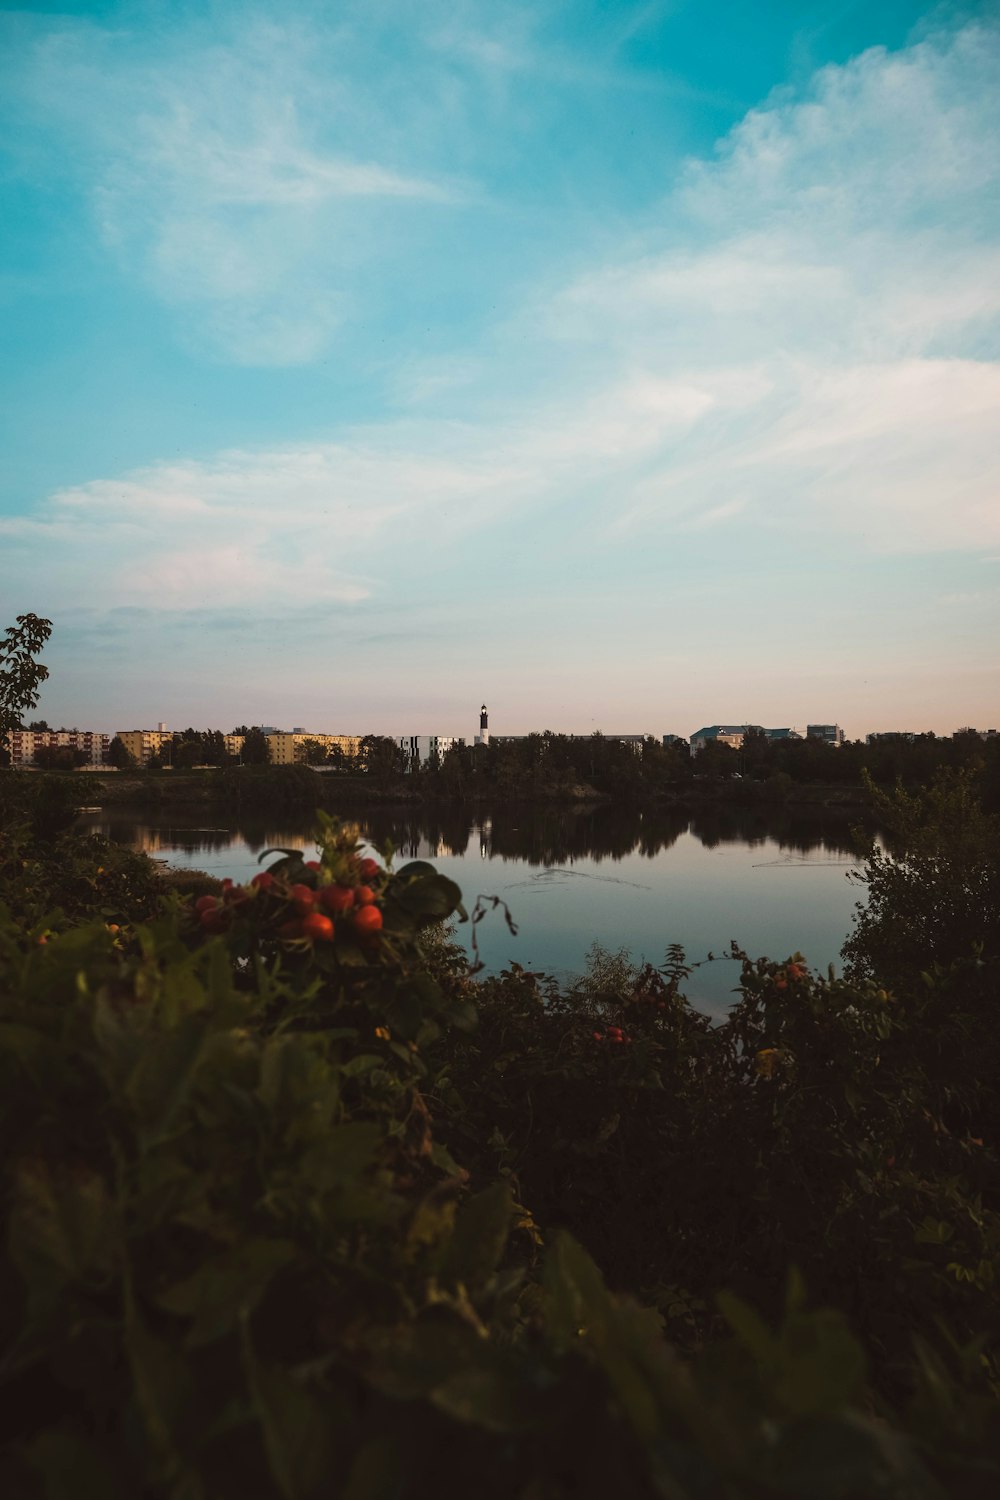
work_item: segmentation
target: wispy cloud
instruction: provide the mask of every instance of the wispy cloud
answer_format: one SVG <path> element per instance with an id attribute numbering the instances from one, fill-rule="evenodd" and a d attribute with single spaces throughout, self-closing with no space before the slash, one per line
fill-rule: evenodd
<path id="1" fill-rule="evenodd" d="M 156 30 L 106 30 L 82 22 L 34 33 L 23 26 L 11 27 L 12 105 L 33 127 L 32 170 L 45 141 L 53 168 L 75 176 L 89 196 L 99 234 L 126 274 L 141 280 L 184 318 L 184 337 L 200 348 L 237 364 L 286 365 L 315 360 L 328 346 L 345 315 L 346 296 L 360 289 L 356 268 L 415 213 L 438 211 L 461 203 L 470 185 L 455 174 L 419 167 L 421 129 L 408 140 L 391 117 L 370 116 L 348 66 L 337 76 L 337 32 L 317 19 L 264 20 L 259 13 L 220 11 L 221 28 L 198 22 L 175 28 L 160 48 Z"/>

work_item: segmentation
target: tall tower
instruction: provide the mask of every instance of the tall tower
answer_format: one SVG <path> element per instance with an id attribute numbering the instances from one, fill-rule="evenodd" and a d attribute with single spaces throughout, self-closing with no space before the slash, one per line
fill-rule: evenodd
<path id="1" fill-rule="evenodd" d="M 480 733 L 475 738 L 475 744 L 489 745 L 488 715 L 487 706 L 482 704 L 480 714 Z"/>

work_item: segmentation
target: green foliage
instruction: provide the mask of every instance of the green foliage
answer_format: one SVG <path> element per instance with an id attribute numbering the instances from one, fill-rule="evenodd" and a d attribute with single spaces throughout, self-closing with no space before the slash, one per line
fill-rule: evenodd
<path id="1" fill-rule="evenodd" d="M 265 766 L 269 764 L 270 755 L 268 741 L 262 730 L 257 727 L 252 727 L 246 730 L 240 756 L 241 762 L 244 766 Z"/>
<path id="2" fill-rule="evenodd" d="M 135 765 L 135 759 L 128 750 L 120 736 L 116 735 L 111 740 L 106 757 L 107 763 L 119 769 L 127 769 Z"/>
<path id="3" fill-rule="evenodd" d="M 52 622 L 29 613 L 17 617 L 15 625 L 8 627 L 0 641 L 0 749 L 6 749 L 10 732 L 21 724 L 24 713 L 38 703 L 40 684 L 48 678 L 48 669 L 35 660 L 51 635 Z"/>
<path id="4" fill-rule="evenodd" d="M 134 916 L 109 923 L 101 905 L 110 849 L 66 836 L 46 855 L 25 824 L 5 848 L 0 923 L 0 1167 L 6 1231 L 0 1251 L 0 1482 L 20 1500 L 380 1497 L 713 1497 L 991 1497 L 999 1481 L 996 1137 L 948 1121 L 949 1057 L 932 1066 L 922 992 L 946 991 L 959 1028 L 971 1011 L 962 959 L 913 989 L 812 975 L 801 959 L 744 961 L 738 1000 L 724 1026 L 714 1026 L 682 997 L 691 969 L 676 947 L 657 969 L 598 948 L 588 978 L 572 991 L 518 969 L 473 985 L 441 932 L 462 911 L 457 887 L 420 860 L 393 871 L 362 861 L 355 831 L 321 815 L 316 861 L 275 849 L 264 879 L 192 902 L 129 891 Z M 31 917 L 50 881 L 54 895 L 90 885 L 75 912 L 64 906 L 42 933 Z"/>

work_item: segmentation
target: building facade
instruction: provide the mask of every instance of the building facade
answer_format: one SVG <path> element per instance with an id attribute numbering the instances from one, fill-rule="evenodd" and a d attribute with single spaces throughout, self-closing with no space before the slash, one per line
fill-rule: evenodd
<path id="1" fill-rule="evenodd" d="M 844 743 L 845 735 L 839 725 L 815 724 L 808 724 L 806 730 L 807 737 L 821 740 L 825 743 L 835 746 L 840 746 Z"/>
<path id="2" fill-rule="evenodd" d="M 690 752 L 693 757 L 699 754 L 709 743 L 718 742 L 736 750 L 741 749 L 746 734 L 752 726 L 746 725 L 713 725 L 702 728 L 690 737 Z"/>
<path id="3" fill-rule="evenodd" d="M 397 737 L 395 742 L 403 757 L 406 771 L 411 772 L 419 770 L 423 766 L 440 761 L 450 749 L 465 743 L 464 739 L 454 736 L 434 735 Z"/>
<path id="4" fill-rule="evenodd" d="M 361 754 L 362 736 L 339 735 L 311 732 L 298 728 L 290 732 L 277 731 L 266 734 L 271 764 L 277 765 L 301 764 L 305 762 L 306 741 L 317 742 L 328 752 L 332 749 L 338 749 L 350 760 Z"/>
<path id="5" fill-rule="evenodd" d="M 80 752 L 85 758 L 84 764 L 102 765 L 110 743 L 110 736 L 96 731 L 82 731 L 74 730 L 44 731 L 14 730 L 10 735 L 11 764 L 15 767 L 26 767 L 36 763 L 36 752 L 41 749 L 67 749 Z"/>
<path id="6" fill-rule="evenodd" d="M 165 746 L 172 745 L 173 733 L 168 730 L 166 724 L 161 722 L 155 730 L 149 729 L 117 730 L 116 735 L 122 742 L 133 760 L 140 766 L 146 765 L 154 755 L 160 755 Z"/>

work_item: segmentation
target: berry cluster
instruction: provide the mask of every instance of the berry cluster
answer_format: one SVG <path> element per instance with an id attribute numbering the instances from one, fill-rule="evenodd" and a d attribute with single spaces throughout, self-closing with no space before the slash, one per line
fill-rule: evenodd
<path id="1" fill-rule="evenodd" d="M 387 874 L 374 858 L 351 855 L 333 872 L 316 860 L 304 861 L 296 871 L 302 878 L 290 882 L 286 875 L 264 871 L 254 876 L 248 885 L 239 885 L 228 879 L 222 882 L 222 896 L 202 895 L 193 905 L 201 929 L 212 935 L 226 932 L 238 916 L 251 916 L 281 940 L 315 944 L 332 942 L 338 933 L 361 940 L 376 941 L 384 923 L 378 899 Z"/>
<path id="2" fill-rule="evenodd" d="M 606 1032 L 594 1031 L 593 1036 L 596 1041 L 601 1042 L 605 1041 L 618 1044 L 627 1043 L 631 1043 L 632 1038 L 626 1034 L 623 1033 L 621 1028 L 617 1026 L 609 1026 Z"/>

